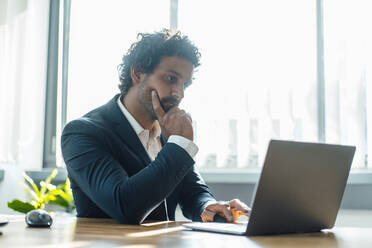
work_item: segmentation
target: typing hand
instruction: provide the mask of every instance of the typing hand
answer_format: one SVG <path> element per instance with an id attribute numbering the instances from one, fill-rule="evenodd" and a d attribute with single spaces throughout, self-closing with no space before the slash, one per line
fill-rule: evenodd
<path id="1" fill-rule="evenodd" d="M 235 199 L 228 202 L 224 202 L 222 201 L 215 203 L 214 203 L 207 205 L 203 212 L 201 216 L 203 222 L 210 222 L 214 221 L 218 222 L 222 222 L 219 217 L 215 217 L 216 214 L 221 216 L 226 219 L 226 222 L 234 222 L 238 220 L 242 215 L 248 216 L 250 211 L 250 208 L 245 204 L 239 200 Z"/>

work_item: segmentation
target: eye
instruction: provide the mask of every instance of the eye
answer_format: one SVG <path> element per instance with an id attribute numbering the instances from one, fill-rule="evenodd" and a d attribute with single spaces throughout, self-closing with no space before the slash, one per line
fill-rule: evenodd
<path id="1" fill-rule="evenodd" d="M 170 81 L 172 83 L 176 83 L 177 82 L 177 78 L 176 77 L 171 75 L 167 75 L 167 77 L 166 77 L 168 81 Z"/>

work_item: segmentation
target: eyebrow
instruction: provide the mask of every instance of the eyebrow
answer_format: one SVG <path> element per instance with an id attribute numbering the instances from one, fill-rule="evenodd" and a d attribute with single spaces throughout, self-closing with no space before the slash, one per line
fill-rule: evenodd
<path id="1" fill-rule="evenodd" d="M 179 77 L 182 78 L 183 76 L 178 72 L 174 70 L 170 69 L 165 72 L 169 72 L 175 74 Z M 190 79 L 190 80 L 185 82 L 185 84 L 191 85 L 190 84 L 192 83 L 192 79 Z"/>
<path id="2" fill-rule="evenodd" d="M 182 78 L 183 76 L 179 73 L 176 71 L 170 69 L 166 71 L 169 72 L 170 72 L 177 75 L 178 76 Z"/>

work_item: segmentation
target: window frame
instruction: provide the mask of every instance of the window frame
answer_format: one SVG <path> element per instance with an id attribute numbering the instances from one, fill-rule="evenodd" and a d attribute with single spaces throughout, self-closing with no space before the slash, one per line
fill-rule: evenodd
<path id="1" fill-rule="evenodd" d="M 48 47 L 47 76 L 46 89 L 45 116 L 44 123 L 44 137 L 43 160 L 43 168 L 51 168 L 56 167 L 56 138 L 57 104 L 58 75 L 58 63 L 59 55 L 58 57 L 59 45 L 59 29 L 60 17 L 59 13 L 60 9 L 60 0 L 51 0 L 50 3 L 49 22 Z"/>

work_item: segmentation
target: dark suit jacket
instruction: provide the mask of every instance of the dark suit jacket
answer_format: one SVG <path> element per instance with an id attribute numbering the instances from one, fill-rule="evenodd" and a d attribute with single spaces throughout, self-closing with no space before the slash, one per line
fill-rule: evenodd
<path id="1" fill-rule="evenodd" d="M 170 220 L 175 220 L 175 207 L 179 204 L 183 212 L 184 216 L 195 221 L 200 221 L 200 215 L 206 204 L 215 200 L 208 188 L 194 168 L 194 161 L 184 149 L 173 143 L 166 143 L 163 137 L 163 148 L 152 163 L 137 135 L 117 105 L 118 94 L 113 99 L 106 104 L 90 112 L 84 116 L 67 124 L 64 129 L 61 140 L 62 152 L 70 180 L 78 216 L 83 217 L 105 218 L 112 217 L 121 223 L 138 224 L 145 219 L 158 220 L 166 220 L 166 208 Z M 166 198 L 167 207 L 162 201 Z"/>

